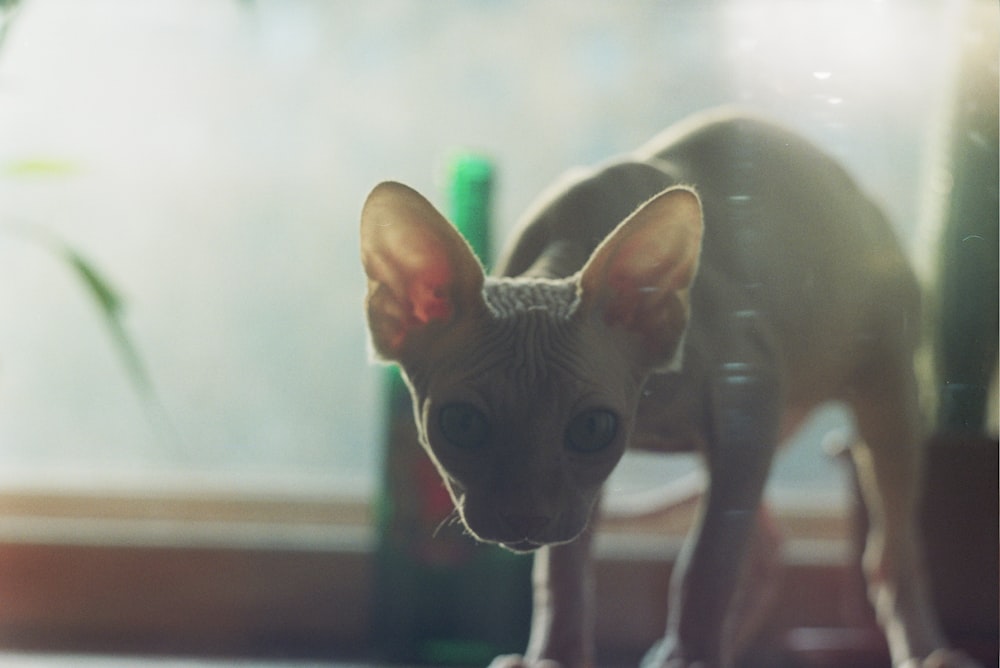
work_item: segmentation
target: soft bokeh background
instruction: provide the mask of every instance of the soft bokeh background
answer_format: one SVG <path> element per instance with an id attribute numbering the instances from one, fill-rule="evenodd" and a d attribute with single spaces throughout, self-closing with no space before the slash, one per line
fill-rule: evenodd
<path id="1" fill-rule="evenodd" d="M 357 254 L 359 206 L 374 183 L 389 178 L 405 181 L 441 204 L 443 166 L 452 150 L 471 147 L 494 157 L 499 172 L 495 237 L 504 239 L 519 213 L 560 171 L 627 151 L 690 111 L 735 102 L 785 121 L 839 157 L 884 206 L 913 252 L 936 219 L 935 199 L 949 184 L 935 164 L 963 2 L 883 0 L 636 0 L 625 3 L 547 0 L 453 2 L 278 0 L 26 0 L 0 48 L 0 482 L 7 488 L 182 490 L 203 487 L 287 494 L 369 494 L 379 455 L 379 375 L 368 359 L 361 307 L 364 284 Z M 61 263 L 20 234 L 25 225 L 43 227 L 67 241 L 100 267 L 127 299 L 126 321 L 179 438 L 158 438 L 86 293 Z M 777 495 L 805 490 L 812 499 L 839 498 L 841 483 L 818 447 L 824 433 L 844 422 L 840 413 L 827 412 L 781 464 Z M 627 477 L 652 470 L 651 485 L 664 474 L 643 464 L 627 466 Z"/>

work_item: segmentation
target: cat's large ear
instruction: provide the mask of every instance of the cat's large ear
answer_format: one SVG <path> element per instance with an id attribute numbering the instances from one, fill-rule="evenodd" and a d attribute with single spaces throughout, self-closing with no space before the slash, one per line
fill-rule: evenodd
<path id="1" fill-rule="evenodd" d="M 405 185 L 393 182 L 384 182 L 375 187 L 366 200 L 361 214 L 361 258 L 368 280 L 366 307 L 369 326 L 375 350 L 381 358 L 398 361 L 406 345 L 417 334 L 437 324 L 450 322 L 459 315 L 481 307 L 484 272 L 467 243 L 452 225 L 421 195 Z"/>
<path id="2" fill-rule="evenodd" d="M 675 186 L 655 196 L 640 207 L 614 230 L 595 250 L 583 268 L 578 279 L 582 312 L 616 334 L 625 333 L 628 353 L 637 363 L 654 370 L 669 368 L 674 361 L 683 337 L 689 309 L 688 292 L 696 273 L 700 254 L 703 226 L 700 200 L 693 190 Z"/>

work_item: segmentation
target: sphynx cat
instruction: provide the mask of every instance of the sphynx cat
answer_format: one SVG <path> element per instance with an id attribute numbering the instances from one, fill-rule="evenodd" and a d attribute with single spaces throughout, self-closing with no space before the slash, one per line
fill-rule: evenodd
<path id="1" fill-rule="evenodd" d="M 860 437 L 853 451 L 872 518 L 863 562 L 872 600 L 897 667 L 964 667 L 975 665 L 962 653 L 948 649 L 929 599 L 914 511 L 921 477 L 921 420 L 913 361 L 920 328 L 918 286 L 906 259 L 878 208 L 833 160 L 798 136 L 769 123 L 728 112 L 713 112 L 686 120 L 626 157 L 593 170 L 576 170 L 545 193 L 526 216 L 495 277 L 487 277 L 465 241 L 429 202 L 409 187 L 388 181 L 375 187 L 364 205 L 361 226 L 362 261 L 368 278 L 367 315 L 373 348 L 379 358 L 399 364 L 410 387 L 420 441 L 438 469 L 468 532 L 479 540 L 534 554 L 535 605 L 529 646 L 523 656 L 498 657 L 493 667 L 578 668 L 594 665 L 590 544 L 601 488 L 628 446 L 658 451 L 699 448 L 709 477 L 697 522 L 673 576 L 666 635 L 643 660 L 648 668 L 713 668 L 733 665 L 735 649 L 724 631 L 774 451 L 819 403 L 837 399 L 852 407 Z"/>

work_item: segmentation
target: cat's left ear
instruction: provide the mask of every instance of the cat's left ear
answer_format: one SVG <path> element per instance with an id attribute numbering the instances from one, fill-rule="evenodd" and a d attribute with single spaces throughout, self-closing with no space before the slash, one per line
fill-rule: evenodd
<path id="1" fill-rule="evenodd" d="M 376 352 L 382 359 L 400 361 L 409 343 L 441 324 L 447 324 L 460 315 L 483 307 L 484 271 L 467 243 L 454 227 L 419 193 L 401 183 L 385 182 L 375 187 L 364 204 L 361 219 L 361 257 L 368 280 L 366 304 L 369 327 Z"/>
<path id="2" fill-rule="evenodd" d="M 703 228 L 701 203 L 696 193 L 689 188 L 673 187 L 660 193 L 642 205 L 613 231 L 595 250 L 581 272 L 578 280 L 582 311 L 594 321 L 610 329 L 612 335 L 624 334 L 629 355 L 639 364 L 654 370 L 668 369 L 674 361 L 682 341 L 689 310 L 689 290 L 697 271 Z"/>

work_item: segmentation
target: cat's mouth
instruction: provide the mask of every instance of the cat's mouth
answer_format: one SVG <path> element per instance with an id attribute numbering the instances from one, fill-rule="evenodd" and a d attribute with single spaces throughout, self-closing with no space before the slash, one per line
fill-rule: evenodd
<path id="1" fill-rule="evenodd" d="M 520 554 L 525 554 L 533 552 L 545 546 L 545 543 L 539 543 L 526 539 L 521 539 L 523 540 L 515 541 L 501 542 L 500 545 L 507 550 Z"/>

